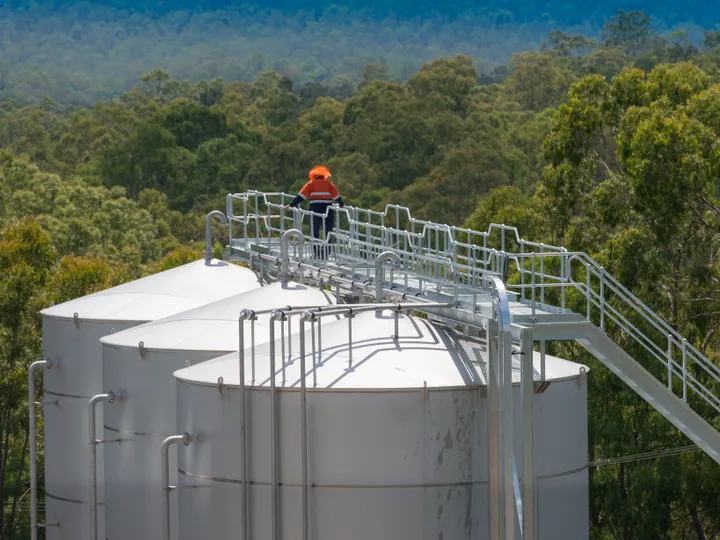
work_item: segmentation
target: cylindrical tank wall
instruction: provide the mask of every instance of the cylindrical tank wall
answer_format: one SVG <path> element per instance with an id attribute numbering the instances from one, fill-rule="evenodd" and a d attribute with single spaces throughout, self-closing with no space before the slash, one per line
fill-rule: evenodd
<path id="1" fill-rule="evenodd" d="M 308 441 L 310 497 L 309 515 L 310 537 L 314 540 L 391 540 L 488 539 L 488 458 L 487 401 L 478 387 L 465 389 L 429 390 L 425 402 L 420 391 L 308 391 Z M 179 431 L 199 433 L 200 442 L 178 450 L 181 487 L 199 486 L 199 489 L 180 489 L 171 496 L 179 498 L 179 540 L 232 539 L 241 528 L 240 481 L 239 391 L 234 387 L 228 388 L 224 397 L 213 387 L 179 380 L 177 389 Z M 587 451 L 586 388 L 575 379 L 553 382 L 544 393 L 535 396 L 534 428 L 538 503 L 539 540 L 566 538 L 581 540 L 589 538 Z M 251 540 L 271 539 L 270 392 L 266 389 L 247 390 L 250 491 Z M 278 402 L 279 464 L 281 538 L 297 538 L 301 528 L 301 433 L 299 391 L 281 389 Z M 520 458 L 522 429 L 519 387 L 515 386 L 515 411 L 516 455 Z M 517 460 L 522 481 L 522 459 Z"/>
<path id="2" fill-rule="evenodd" d="M 112 385 L 111 390 L 122 395 L 115 403 L 105 407 L 104 431 L 106 439 L 121 439 L 121 443 L 105 445 L 105 494 L 108 510 L 106 514 L 106 539 L 111 540 L 155 540 L 161 537 L 160 445 L 163 439 L 174 434 L 172 427 L 176 425 L 175 384 L 172 372 L 185 366 L 186 361 L 195 364 L 209 359 L 218 353 L 163 351 L 147 351 L 143 359 L 138 352 L 105 344 L 103 353 L 105 382 Z M 172 471 L 176 471 L 175 452 L 170 451 Z M 177 519 L 175 508 L 173 522 Z M 176 475 L 170 475 L 173 483 Z"/>
<path id="3" fill-rule="evenodd" d="M 155 540 L 161 536 L 160 445 L 163 439 L 175 434 L 176 424 L 175 380 L 172 373 L 183 368 L 187 362 L 194 365 L 238 348 L 238 316 L 242 308 L 258 310 L 290 305 L 324 305 L 332 302 L 334 298 L 317 289 L 297 284 L 282 284 L 278 283 L 188 312 L 149 324 L 104 340 L 103 358 L 105 387 L 122 395 L 114 404 L 105 406 L 105 439 L 122 438 L 122 443 L 108 445 L 105 449 L 106 491 L 106 537 L 110 540 L 126 539 Z M 270 314 L 258 315 L 256 343 L 264 343 L 268 340 L 267 326 Z M 176 448 L 169 452 L 172 465 L 170 483 L 177 484 Z M 140 340 L 146 348 L 142 355 L 137 344 Z M 291 325 L 288 334 L 298 327 Z M 173 503 L 172 510 L 174 517 L 177 511 Z"/>
<path id="4" fill-rule="evenodd" d="M 170 315 L 260 287 L 255 274 L 248 269 L 215 260 L 200 260 L 43 310 L 43 353 L 45 358 L 59 361 L 57 367 L 43 371 L 45 396 L 44 401 L 57 403 L 44 406 L 44 433 L 46 505 L 45 519 L 40 515 L 38 521 L 61 524 L 44 529 L 47 540 L 86 540 L 90 535 L 89 495 L 90 479 L 89 459 L 88 402 L 92 396 L 106 391 L 102 378 L 102 345 L 99 339 L 115 332 L 120 332 L 153 319 Z M 105 538 L 104 515 L 104 468 L 103 463 L 105 443 L 96 446 L 98 491 L 98 538 Z M 110 405 L 101 403 L 96 406 L 96 437 L 103 440 L 103 408 Z"/>
<path id="5" fill-rule="evenodd" d="M 46 515 L 45 521 L 49 523 L 60 523 L 60 527 L 47 527 L 46 540 L 81 540 L 89 536 L 89 477 L 88 400 L 102 391 L 101 363 L 102 349 L 100 338 L 115 331 L 123 331 L 137 323 L 90 321 L 78 320 L 77 326 L 73 320 L 43 317 L 43 349 L 44 357 L 58 362 L 57 366 L 44 371 L 44 401 L 57 403 L 44 406 L 44 427 Z M 103 453 L 98 452 L 98 531 L 103 534 L 104 530 Z M 96 432 L 98 437 L 102 436 L 103 414 L 100 405 L 97 409 Z"/>

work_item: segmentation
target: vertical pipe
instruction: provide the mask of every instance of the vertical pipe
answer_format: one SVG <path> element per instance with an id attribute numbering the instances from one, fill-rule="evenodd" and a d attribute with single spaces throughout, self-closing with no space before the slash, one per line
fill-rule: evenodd
<path id="1" fill-rule="evenodd" d="M 287 320 L 288 336 L 288 365 L 292 363 L 292 336 L 291 323 L 292 317 L 288 317 Z"/>
<path id="2" fill-rule="evenodd" d="M 29 430 L 30 476 L 31 500 L 31 540 L 37 540 L 37 464 L 36 466 L 37 452 L 36 433 L 35 384 L 34 375 L 36 370 L 41 367 L 49 367 L 52 365 L 50 360 L 43 360 L 34 362 L 29 366 L 28 373 L 28 396 Z"/>
<path id="3" fill-rule="evenodd" d="M 497 323 L 492 319 L 488 322 L 487 333 L 488 361 L 487 365 L 488 409 L 489 439 L 488 443 L 489 463 L 490 504 L 489 506 L 490 540 L 503 540 L 501 535 L 502 493 L 500 458 L 499 407 L 498 376 L 497 370 L 499 341 L 497 334 Z"/>
<path id="4" fill-rule="evenodd" d="M 271 480 L 272 484 L 271 497 L 272 514 L 271 520 L 272 540 L 278 540 L 279 535 L 278 526 L 278 506 L 279 502 L 278 493 L 278 483 L 277 428 L 277 414 L 278 416 L 277 403 L 276 374 L 275 355 L 275 323 L 277 312 L 271 314 L 269 332 L 270 350 L 271 418 Z"/>
<path id="5" fill-rule="evenodd" d="M 289 242 L 291 238 L 293 238 L 302 244 L 304 241 L 304 237 L 299 229 L 291 229 L 284 232 L 281 237 L 281 278 L 284 282 L 288 279 L 289 273 Z M 270 236 L 268 235 L 268 241 Z"/>
<path id="6" fill-rule="evenodd" d="M 305 345 L 305 322 L 306 314 L 302 314 L 300 321 L 300 367 L 301 375 L 300 379 L 301 389 L 301 462 L 302 470 L 301 474 L 302 488 L 301 500 L 302 512 L 302 540 L 309 540 L 308 530 L 308 482 L 307 435 L 307 403 L 306 380 Z"/>
<path id="7" fill-rule="evenodd" d="M 249 540 L 248 514 L 247 465 L 248 464 L 246 430 L 246 416 L 247 412 L 246 408 L 245 387 L 245 357 L 244 320 L 241 315 L 239 326 L 239 388 L 240 410 L 241 463 L 241 517 L 242 521 L 241 540 Z"/>
<path id="8" fill-rule="evenodd" d="M 668 379 L 668 388 L 672 393 L 672 336 L 668 333 L 668 348 L 667 357 Z"/>
<path id="9" fill-rule="evenodd" d="M 546 381 L 546 363 L 545 340 L 541 340 L 540 343 L 541 370 L 541 381 Z"/>
<path id="10" fill-rule="evenodd" d="M 213 246 L 212 236 L 211 221 L 214 216 L 219 219 L 224 226 L 228 221 L 226 216 L 221 211 L 215 210 L 210 212 L 206 215 L 205 232 L 205 240 L 206 244 L 205 249 L 205 256 L 206 260 L 210 260 L 212 257 L 212 244 Z"/>
<path id="11" fill-rule="evenodd" d="M 504 493 L 504 506 L 505 532 L 507 540 L 514 540 L 515 534 L 515 512 L 516 508 L 515 491 L 513 483 L 515 468 L 513 437 L 513 408 L 512 385 L 512 349 L 510 327 L 502 324 L 500 332 L 501 344 L 500 348 L 501 352 L 500 362 L 502 366 L 500 385 L 500 404 L 502 439 L 502 450 Z"/>
<path id="12" fill-rule="evenodd" d="M 397 341 L 399 338 L 399 319 L 400 307 L 399 307 L 395 310 L 394 315 L 394 339 Z"/>
<path id="13" fill-rule="evenodd" d="M 396 268 L 400 268 L 402 263 L 400 257 L 395 253 L 391 251 L 385 251 L 376 257 L 375 266 L 375 301 L 381 303 L 383 299 L 384 271 L 383 264 L 387 261 L 391 261 Z"/>
<path id="14" fill-rule="evenodd" d="M 313 387 L 317 387 L 317 377 L 316 373 L 317 369 L 316 352 L 316 342 L 315 329 L 316 321 L 314 317 L 311 320 L 311 339 L 312 353 L 313 375 Z M 318 323 L 321 321 L 318 319 Z M 302 329 L 301 332 L 302 335 Z"/>
<path id="15" fill-rule="evenodd" d="M 347 315 L 348 323 L 348 371 L 353 371 L 353 359 L 352 354 L 353 348 L 352 329 L 352 325 L 353 315 L 351 310 Z"/>
<path id="16" fill-rule="evenodd" d="M 534 388 L 533 351 L 532 329 L 526 328 L 521 331 L 522 359 L 522 373 L 521 377 L 523 412 L 523 457 L 524 465 L 523 498 L 522 502 L 523 514 L 522 536 L 523 540 L 535 540 L 535 479 L 534 456 L 534 435 L 533 430 Z"/>
<path id="17" fill-rule="evenodd" d="M 318 345 L 318 362 L 321 367 L 323 365 L 322 354 L 322 318 L 318 318 L 317 323 Z"/>
<path id="18" fill-rule="evenodd" d="M 162 501 L 162 507 L 161 511 L 162 517 L 162 540 L 170 540 L 171 536 L 170 521 L 170 493 L 173 487 L 169 485 L 169 447 L 174 444 L 182 443 L 186 446 L 193 442 L 197 441 L 197 436 L 185 433 L 184 434 L 171 436 L 164 439 L 161 445 L 161 465 Z"/>
<path id="19" fill-rule="evenodd" d="M 256 373 L 255 350 L 255 325 L 256 317 L 254 313 L 250 319 L 251 337 L 251 384 L 255 385 L 256 377 Z"/>
<path id="20" fill-rule="evenodd" d="M 282 382 L 282 386 L 285 386 L 286 382 L 285 349 L 285 325 L 286 317 L 282 317 L 280 320 L 280 325 L 281 335 L 280 339 L 281 347 L 281 362 Z"/>
<path id="21" fill-rule="evenodd" d="M 96 447 L 99 441 L 96 440 L 96 404 L 104 400 L 108 400 L 112 404 L 115 399 L 115 395 L 111 392 L 94 395 L 89 401 L 88 406 L 88 425 L 90 448 L 90 500 L 89 504 L 90 520 L 90 536 L 91 540 L 97 540 L 97 480 Z"/>

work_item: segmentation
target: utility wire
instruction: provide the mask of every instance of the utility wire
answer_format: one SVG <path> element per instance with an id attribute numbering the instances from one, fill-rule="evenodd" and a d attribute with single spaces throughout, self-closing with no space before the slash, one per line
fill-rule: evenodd
<path id="1" fill-rule="evenodd" d="M 701 449 L 695 445 L 689 445 L 687 446 L 674 448 L 644 453 L 612 458 L 600 458 L 588 464 L 588 468 L 610 465 L 643 461 L 645 460 L 677 456 L 682 454 L 698 452 Z"/>

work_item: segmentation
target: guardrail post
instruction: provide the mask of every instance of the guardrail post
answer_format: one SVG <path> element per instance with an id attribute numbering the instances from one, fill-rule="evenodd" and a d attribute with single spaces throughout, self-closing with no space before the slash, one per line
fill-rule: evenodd
<path id="1" fill-rule="evenodd" d="M 605 299 L 604 295 L 605 275 L 604 267 L 600 267 L 600 327 L 601 331 L 605 332 Z"/>
<path id="2" fill-rule="evenodd" d="M 586 267 L 586 301 L 587 305 L 586 312 L 587 310 L 586 316 L 587 320 L 591 322 L 591 274 L 589 264 Z"/>
<path id="3" fill-rule="evenodd" d="M 561 306 L 564 310 L 566 306 L 566 288 L 568 281 L 568 263 L 566 255 L 561 255 L 560 261 L 561 265 Z"/>
<path id="4" fill-rule="evenodd" d="M 672 392 L 672 335 L 669 333 L 667 337 L 668 339 L 667 365 L 668 371 L 668 389 Z"/>
<path id="5" fill-rule="evenodd" d="M 540 251 L 541 255 L 540 260 L 540 286 L 541 284 L 540 293 L 540 302 L 544 304 L 544 289 L 545 291 L 544 283 L 545 285 L 544 276 L 544 262 L 545 258 L 542 254 L 544 253 L 544 244 L 540 244 Z"/>
<path id="6" fill-rule="evenodd" d="M 686 348 L 687 340 L 683 338 L 682 347 L 683 369 L 683 375 L 682 379 L 683 381 L 683 402 L 687 403 L 687 352 Z"/>
<path id="7" fill-rule="evenodd" d="M 536 320 L 536 256 L 535 252 L 532 252 L 531 267 L 531 291 L 532 313 L 532 321 L 535 322 Z"/>

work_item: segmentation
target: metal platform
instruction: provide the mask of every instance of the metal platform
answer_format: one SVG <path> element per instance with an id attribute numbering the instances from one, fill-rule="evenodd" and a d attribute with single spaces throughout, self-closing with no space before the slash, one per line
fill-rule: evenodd
<path id="1" fill-rule="evenodd" d="M 422 310 L 441 321 L 485 333 L 491 352 L 496 347 L 496 374 L 490 370 L 489 398 L 499 404 L 508 398 L 503 385 L 512 384 L 510 354 L 531 354 L 532 343 L 539 340 L 542 357 L 546 340 L 576 340 L 709 455 L 720 464 L 720 435 L 713 426 L 720 411 L 720 399 L 715 389 L 720 381 L 720 369 L 585 253 L 522 239 L 516 228 L 493 223 L 483 232 L 414 219 L 408 208 L 389 204 L 382 212 L 352 207 L 335 208 L 335 228 L 325 239 L 317 239 L 310 229 L 313 215 L 325 221 L 328 217 L 300 209 L 286 209 L 293 195 L 252 191 L 228 195 L 226 212 L 229 222 L 228 257 L 245 262 L 269 279 L 307 279 L 320 286 L 335 287 L 338 294 L 355 295 L 362 301 L 369 296 L 376 302 L 414 300 L 422 309 L 422 303 L 435 303 Z M 496 444 L 497 490 L 491 496 L 491 538 L 533 538 L 533 494 L 525 479 L 521 494 L 515 470 L 515 456 L 502 448 L 513 448 L 509 427 L 513 419 L 500 410 Z M 531 421 L 527 428 L 522 459 L 530 459 L 527 449 L 532 447 Z M 533 372 L 531 365 L 527 375 L 542 383 L 545 374 Z M 642 350 L 642 357 L 634 358 L 630 352 Z M 622 335 L 622 343 L 612 340 Z"/>

